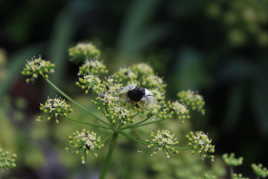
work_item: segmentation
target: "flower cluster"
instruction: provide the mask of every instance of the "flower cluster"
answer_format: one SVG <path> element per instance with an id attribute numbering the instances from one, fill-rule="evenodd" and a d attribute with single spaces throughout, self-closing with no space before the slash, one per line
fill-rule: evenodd
<path id="1" fill-rule="evenodd" d="M 52 119 L 56 121 L 56 123 L 59 123 L 59 120 L 68 116 L 72 111 L 72 110 L 69 104 L 67 104 L 65 100 L 60 98 L 48 98 L 44 104 L 40 104 L 40 110 L 46 115 L 44 116 L 38 116 L 37 119 L 38 121 L 43 120 L 45 119 L 50 120 Z"/>
<path id="2" fill-rule="evenodd" d="M 222 157 L 226 165 L 231 166 L 239 166 L 243 164 L 243 157 L 240 157 L 236 158 L 234 153 L 230 153 L 232 154 L 223 154 L 223 155 Z"/>
<path id="3" fill-rule="evenodd" d="M 179 142 L 174 134 L 173 134 L 168 130 L 158 130 L 153 132 L 152 132 L 149 139 L 147 141 L 149 144 L 147 146 L 151 151 L 152 149 L 152 155 L 153 155 L 160 151 L 164 152 L 165 156 L 169 159 L 171 154 L 176 154 L 179 152 L 177 148 L 176 147 L 179 143 Z"/>
<path id="4" fill-rule="evenodd" d="M 205 103 L 203 97 L 200 95 L 192 91 L 188 90 L 186 91 L 182 91 L 177 94 L 178 97 L 180 102 L 184 104 L 190 108 L 191 110 L 201 112 L 203 115 L 205 112 L 204 107 Z"/>
<path id="5" fill-rule="evenodd" d="M 177 101 L 173 102 L 169 102 L 167 103 L 168 109 L 167 107 L 168 113 L 166 115 L 167 117 L 168 115 L 170 119 L 179 119 L 183 120 L 191 118 L 190 117 L 190 113 L 187 107 L 179 102 Z"/>
<path id="6" fill-rule="evenodd" d="M 250 179 L 248 177 L 244 177 L 243 175 L 239 173 L 237 174 L 238 173 L 233 173 L 232 175 L 232 179 Z"/>
<path id="7" fill-rule="evenodd" d="M 5 169 L 12 168 L 16 167 L 16 158 L 17 158 L 16 154 L 11 153 L 8 151 L 6 151 L 1 148 L 0 149 L 0 169 Z"/>
<path id="8" fill-rule="evenodd" d="M 80 87 L 86 94 L 92 89 L 95 92 L 99 94 L 103 93 L 103 91 L 105 88 L 105 87 L 102 83 L 99 77 L 94 75 L 87 75 L 80 77 L 76 83 L 76 85 Z"/>
<path id="9" fill-rule="evenodd" d="M 143 115 L 147 118 L 151 118 L 156 115 L 161 107 L 161 102 L 164 103 L 164 93 L 163 93 L 165 85 L 161 79 L 154 74 L 154 72 L 150 66 L 143 63 L 131 66 L 128 68 L 123 68 L 111 75 L 107 75 L 108 71 L 104 64 L 97 60 L 86 61 L 86 63 L 80 67 L 78 75 L 80 76 L 78 81 L 76 84 L 87 93 L 91 90 L 97 97 L 92 101 L 97 105 L 98 109 L 101 109 L 107 119 L 115 125 L 119 127 L 131 123 L 135 121 L 134 117 Z M 133 91 L 132 95 L 138 95 L 135 100 L 129 99 L 129 90 L 140 89 L 141 91 L 137 93 Z M 183 112 L 178 112 L 180 118 L 186 118 Z M 148 79 L 158 79 L 155 81 Z"/>
<path id="10" fill-rule="evenodd" d="M 268 169 L 261 164 L 252 164 L 251 166 L 255 174 L 259 177 L 264 178 L 268 177 Z"/>
<path id="11" fill-rule="evenodd" d="M 69 51 L 69 56 L 70 56 L 72 61 L 75 61 L 80 62 L 85 60 L 86 59 L 95 59 L 99 58 L 99 57 L 101 53 L 93 44 L 89 43 L 80 43 L 75 46 L 70 48 L 69 47 L 68 53 Z"/>
<path id="12" fill-rule="evenodd" d="M 267 22 L 267 17 L 268 17 L 267 13 L 268 2 L 266 1 L 239 0 L 235 0 L 226 2 L 220 1 L 212 1 L 208 7 L 208 12 L 212 18 L 216 19 L 220 22 L 222 22 L 227 29 L 227 36 L 228 40 L 233 44 L 231 45 L 239 46 L 244 45 L 254 40 L 261 45 L 267 46 L 268 42 L 268 35 L 265 30 L 264 26 Z"/>
<path id="13" fill-rule="evenodd" d="M 95 133 L 85 129 L 83 129 L 79 131 L 76 131 L 70 136 L 69 137 L 68 147 L 66 149 L 75 153 L 81 155 L 81 159 L 83 164 L 85 163 L 86 157 L 90 152 L 95 156 L 99 155 L 96 153 L 103 147 L 103 143 L 101 137 L 98 137 Z"/>
<path id="14" fill-rule="evenodd" d="M 214 175 L 209 174 L 205 174 L 204 177 L 204 179 L 216 179 L 218 178 Z"/>
<path id="15" fill-rule="evenodd" d="M 107 68 L 102 62 L 98 60 L 100 53 L 92 44 L 80 44 L 68 50 L 70 55 L 73 59 L 83 59 L 84 64 L 79 68 L 77 86 L 87 93 L 93 93 L 91 102 L 95 104 L 97 108 L 103 115 L 94 114 L 84 106 L 76 102 L 61 90 L 48 80 L 47 81 L 51 86 L 73 103 L 92 116 L 94 121 L 83 122 L 72 119 L 70 120 L 103 130 L 107 130 L 112 133 L 112 138 L 109 147 L 114 147 L 117 137 L 121 135 L 136 140 L 132 136 L 128 136 L 128 133 L 135 132 L 147 133 L 148 131 L 139 128 L 149 125 L 172 119 L 178 119 L 182 120 L 189 119 L 191 111 L 198 111 L 204 114 L 204 101 L 201 96 L 191 91 L 183 91 L 178 94 L 178 101 L 170 101 L 166 100 L 166 85 L 161 77 L 159 77 L 149 65 L 142 63 L 123 68 L 116 72 L 110 74 Z M 202 132 L 192 132 L 187 135 L 187 146 L 180 146 L 177 137 L 169 130 L 162 129 L 157 127 L 155 131 L 151 133 L 149 140 L 139 139 L 146 149 L 153 155 L 162 152 L 168 159 L 172 155 L 181 152 L 186 148 L 193 152 L 201 155 L 201 159 L 212 155 L 215 149 L 207 135 Z M 82 163 L 85 163 L 86 158 L 89 153 L 96 155 L 99 150 L 103 147 L 104 143 L 100 137 L 94 132 L 83 129 L 83 130 L 74 132 L 69 138 L 69 144 L 67 149 L 77 154 L 81 155 Z M 37 117 L 39 120 L 48 119 L 46 120 L 54 119 L 58 123 L 60 119 L 68 117 L 72 110 L 70 106 L 62 99 L 54 98 L 56 99 L 48 99 L 45 103 L 40 105 L 40 109 L 45 115 Z M 180 143 L 185 144 L 182 139 Z M 172 129 L 175 129 L 173 124 Z M 195 157 L 200 157 L 196 154 Z"/>
<path id="16" fill-rule="evenodd" d="M 188 139 L 188 144 L 191 148 L 193 153 L 195 153 L 200 154 L 202 158 L 208 157 L 209 156 L 213 160 L 212 152 L 213 154 L 215 150 L 215 146 L 213 144 L 212 146 L 212 141 L 204 132 L 200 131 L 195 131 L 197 132 L 190 132 L 190 133 L 186 135 L 187 141 Z"/>
<path id="17" fill-rule="evenodd" d="M 47 79 L 49 74 L 54 72 L 54 69 L 55 65 L 48 61 L 43 60 L 42 58 L 38 57 L 39 58 L 34 58 L 30 61 L 27 62 L 22 72 L 23 75 L 28 76 L 27 80 L 26 78 L 26 82 L 31 82 L 35 80 L 36 79 L 41 76 L 42 77 L 46 79 Z"/>
<path id="18" fill-rule="evenodd" d="M 112 78 L 117 82 L 122 83 L 126 85 L 135 84 L 136 86 L 140 86 L 151 90 L 156 98 L 158 99 L 162 99 L 165 94 L 165 89 L 166 85 L 161 78 L 157 76 L 153 70 L 149 65 L 142 63 L 138 64 L 136 64 L 131 66 L 127 68 L 122 68 L 117 72 L 112 75 Z"/>
<path id="19" fill-rule="evenodd" d="M 101 62 L 97 60 L 88 60 L 79 68 L 79 72 L 78 74 L 79 76 L 90 75 L 88 74 L 94 75 L 98 75 L 107 74 L 108 72 L 108 70 L 106 66 Z"/>

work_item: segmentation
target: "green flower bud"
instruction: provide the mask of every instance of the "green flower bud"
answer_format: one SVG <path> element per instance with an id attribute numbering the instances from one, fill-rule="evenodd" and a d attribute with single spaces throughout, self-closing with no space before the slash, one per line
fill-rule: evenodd
<path id="1" fill-rule="evenodd" d="M 114 124 L 121 125 L 129 124 L 134 122 L 134 120 L 133 118 L 135 114 L 134 112 L 127 109 L 120 105 L 117 105 L 116 103 L 112 105 L 108 105 L 107 104 L 106 111 L 104 114 L 107 118 L 108 119 Z"/>
<path id="2" fill-rule="evenodd" d="M 204 176 L 204 179 L 216 179 L 218 178 L 214 175 L 206 173 Z"/>
<path id="3" fill-rule="evenodd" d="M 215 151 L 215 147 L 216 146 L 212 145 L 212 141 L 204 132 L 200 131 L 193 132 L 191 131 L 190 133 L 186 135 L 187 141 L 188 139 L 188 144 L 191 148 L 192 153 L 199 154 L 203 159 L 207 157 L 209 157 L 213 160 L 212 152 L 213 154 Z"/>
<path id="4" fill-rule="evenodd" d="M 177 119 L 186 120 L 184 119 L 189 119 L 190 117 L 189 111 L 186 106 L 182 104 L 177 101 L 170 103 L 168 103 L 171 110 L 170 113 L 172 116 L 172 118 Z"/>
<path id="5" fill-rule="evenodd" d="M 240 157 L 236 158 L 234 153 L 230 153 L 232 154 L 224 154 L 222 157 L 226 165 L 231 166 L 239 166 L 243 164 L 243 157 Z"/>
<path id="6" fill-rule="evenodd" d="M 69 104 L 67 104 L 65 100 L 59 98 L 55 98 L 53 99 L 47 99 L 47 101 L 43 104 L 40 105 L 40 109 L 44 114 L 46 116 L 38 116 L 37 119 L 38 121 L 45 120 L 45 119 L 50 120 L 52 119 L 56 121 L 56 123 L 59 123 L 59 120 L 62 118 L 66 118 L 72 111 L 72 110 Z"/>
<path id="7" fill-rule="evenodd" d="M 97 60 L 92 60 L 90 61 L 86 61 L 79 69 L 79 73 L 77 74 L 81 76 L 86 75 L 100 75 L 107 74 L 108 72 L 107 67 L 101 62 Z"/>
<path id="8" fill-rule="evenodd" d="M 232 175 L 232 179 L 250 179 L 248 177 L 244 177 L 243 175 L 239 173 L 240 174 L 233 173 Z"/>
<path id="9" fill-rule="evenodd" d="M 268 169 L 261 164 L 252 164 L 251 167 L 256 175 L 259 177 L 264 178 L 268 177 Z"/>
<path id="10" fill-rule="evenodd" d="M 92 132 L 88 130 L 84 129 L 83 130 L 77 131 L 74 132 L 69 138 L 67 150 L 79 155 L 81 155 L 82 164 L 84 164 L 87 156 L 90 153 L 97 157 L 99 155 L 97 154 L 103 146 L 103 143 L 101 137 L 98 137 L 95 132 Z"/>
<path id="11" fill-rule="evenodd" d="M 154 70 L 149 65 L 144 63 L 139 63 L 141 64 L 136 64 L 131 66 L 130 68 L 133 72 L 138 74 L 139 75 L 143 75 L 147 76 L 148 75 L 152 75 L 154 74 Z"/>
<path id="12" fill-rule="evenodd" d="M 102 81 L 97 76 L 93 75 L 86 75 L 84 76 L 79 78 L 78 82 L 76 83 L 78 87 L 79 86 L 82 90 L 84 90 L 86 94 L 88 93 L 91 88 L 95 93 L 100 94 L 104 92 L 105 90 L 106 89 L 104 84 L 102 84 Z"/>
<path id="13" fill-rule="evenodd" d="M 164 90 L 166 86 L 166 85 L 163 81 L 163 79 L 155 75 L 146 75 L 148 76 L 143 76 L 145 77 L 141 79 L 141 85 L 147 88 L 157 88 L 162 92 L 164 92 Z"/>
<path id="14" fill-rule="evenodd" d="M 178 97 L 180 102 L 184 104 L 190 108 L 191 110 L 201 112 L 203 115 L 205 112 L 204 107 L 205 103 L 203 97 L 200 95 L 192 91 L 188 90 L 186 91 L 182 91 L 177 94 Z"/>
<path id="15" fill-rule="evenodd" d="M 29 78 L 26 79 L 26 82 L 32 82 L 36 79 L 41 76 L 43 78 L 47 79 L 49 74 L 54 72 L 54 69 L 55 65 L 48 61 L 43 60 L 42 58 L 38 57 L 39 58 L 34 58 L 30 61 L 27 62 L 22 72 L 22 74 L 29 77 Z"/>
<path id="16" fill-rule="evenodd" d="M 120 68 L 119 70 L 112 75 L 112 77 L 116 82 L 128 84 L 136 83 L 137 79 L 137 74 L 133 72 L 130 68 Z"/>
<path id="17" fill-rule="evenodd" d="M 149 143 L 147 146 L 148 149 L 152 150 L 152 154 L 150 155 L 153 155 L 161 151 L 162 152 L 164 153 L 167 158 L 170 158 L 171 153 L 172 154 L 176 154 L 179 152 L 177 148 L 176 147 L 178 146 L 179 142 L 174 134 L 167 130 L 159 130 L 152 132 L 149 139 L 145 141 Z"/>
<path id="18" fill-rule="evenodd" d="M 68 51 L 69 53 L 70 58 L 71 56 L 71 61 L 83 62 L 84 61 L 88 59 L 98 59 L 101 53 L 99 49 L 96 48 L 93 44 L 89 43 L 80 43 L 75 46 L 71 48 L 70 47 Z"/>
<path id="19" fill-rule="evenodd" d="M 0 169 L 7 169 L 16 167 L 16 158 L 17 158 L 16 154 L 11 153 L 8 151 L 6 151 L 1 148 L 0 149 Z"/>

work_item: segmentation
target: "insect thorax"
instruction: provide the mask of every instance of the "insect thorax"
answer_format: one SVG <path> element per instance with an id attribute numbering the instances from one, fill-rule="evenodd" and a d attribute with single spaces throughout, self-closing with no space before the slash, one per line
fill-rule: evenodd
<path id="1" fill-rule="evenodd" d="M 141 100 L 145 95 L 145 88 L 141 88 L 137 87 L 133 89 L 128 91 L 127 94 L 127 95 L 129 99 L 134 101 L 137 102 Z"/>

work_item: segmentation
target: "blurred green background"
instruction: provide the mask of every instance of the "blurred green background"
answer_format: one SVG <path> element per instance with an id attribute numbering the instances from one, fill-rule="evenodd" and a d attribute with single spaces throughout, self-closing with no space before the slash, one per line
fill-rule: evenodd
<path id="1" fill-rule="evenodd" d="M 5 1 L 1 0 L 0 5 L 0 127 L 1 132 L 0 141 L 1 146 L 17 152 L 20 157 L 18 166 L 7 178 L 66 178 L 74 170 L 73 178 L 82 178 L 89 175 L 96 178 L 96 171 L 93 166 L 90 171 L 79 166 L 79 161 L 73 158 L 66 158 L 63 139 L 74 127 L 66 125 L 63 130 L 60 126 L 36 124 L 34 117 L 38 111 L 39 103 L 49 95 L 55 95 L 42 81 L 31 85 L 26 84 L 20 74 L 21 69 L 27 59 L 40 55 L 45 58 L 50 59 L 58 66 L 52 80 L 61 87 L 81 100 L 86 100 L 72 82 L 76 81 L 77 66 L 68 61 L 67 49 L 78 42 L 94 42 L 102 51 L 103 59 L 110 69 L 115 70 L 122 66 L 143 61 L 152 65 L 157 72 L 168 84 L 168 96 L 173 99 L 177 91 L 184 89 L 198 90 L 205 98 L 207 105 L 207 114 L 205 118 L 192 118 L 193 128 L 207 131 L 215 139 L 217 155 L 227 152 L 234 152 L 245 157 L 246 164 L 257 161 L 268 165 L 267 151 L 268 131 L 268 22 L 268 0 L 235 0 L 231 1 L 217 0 L 213 1 L 205 0 L 133 0 L 129 1 L 79 0 L 33 0 L 17 1 L 13 0 Z M 53 147 L 56 142 L 58 147 Z M 71 164 L 66 166 L 61 163 Z"/>

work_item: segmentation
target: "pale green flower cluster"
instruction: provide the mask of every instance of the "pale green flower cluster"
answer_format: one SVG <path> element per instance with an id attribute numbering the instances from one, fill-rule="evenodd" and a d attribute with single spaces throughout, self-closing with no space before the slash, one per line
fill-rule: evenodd
<path id="1" fill-rule="evenodd" d="M 103 146 L 103 143 L 101 137 L 97 136 L 96 133 L 85 129 L 83 129 L 79 131 L 75 131 L 70 137 L 69 135 L 68 146 L 66 149 L 76 154 L 81 155 L 81 160 L 83 165 L 84 164 L 86 160 L 87 155 L 90 153 L 97 157 L 98 154 L 97 154 Z"/>
<path id="2" fill-rule="evenodd" d="M 78 74 L 79 76 L 90 75 L 98 75 L 107 74 L 108 72 L 108 70 L 106 66 L 101 62 L 97 60 L 88 60 L 79 68 L 79 72 Z"/>
<path id="3" fill-rule="evenodd" d="M 228 31 L 227 36 L 228 40 L 235 46 L 245 45 L 245 43 L 251 42 L 252 39 L 261 45 L 268 46 L 268 35 L 265 28 L 264 28 L 267 21 L 268 16 L 266 12 L 267 12 L 268 2 L 264 0 L 259 1 L 247 0 L 234 0 L 230 1 L 212 1 L 208 7 L 208 13 L 215 19 L 224 24 Z"/>
<path id="4" fill-rule="evenodd" d="M 139 63 L 141 64 L 136 64 L 131 66 L 127 68 L 122 68 L 117 72 L 115 72 L 112 76 L 112 77 L 116 82 L 126 84 L 124 85 L 134 84 L 138 86 L 150 89 L 157 98 L 158 99 L 163 99 L 163 98 L 165 94 L 165 89 L 166 85 L 161 78 L 156 75 L 154 71 L 149 65 L 144 63 Z"/>
<path id="5" fill-rule="evenodd" d="M 101 54 L 100 50 L 95 47 L 92 43 L 80 43 L 75 46 L 70 48 L 69 47 L 68 53 L 69 51 L 69 56 L 70 56 L 72 61 L 76 61 L 79 62 L 84 61 L 88 59 L 98 59 Z"/>
<path id="6" fill-rule="evenodd" d="M 250 179 L 248 177 L 244 177 L 242 174 L 238 173 L 233 173 L 232 175 L 232 179 Z"/>
<path id="7" fill-rule="evenodd" d="M 259 177 L 264 178 L 268 177 L 268 169 L 261 164 L 252 164 L 251 166 L 255 174 Z"/>
<path id="8" fill-rule="evenodd" d="M 191 148 L 193 153 L 199 154 L 202 158 L 211 157 L 212 161 L 213 159 L 213 155 L 211 154 L 215 152 L 215 147 L 216 146 L 212 145 L 212 141 L 204 132 L 200 131 L 193 132 L 191 131 L 186 137 L 188 141 L 188 144 Z"/>
<path id="9" fill-rule="evenodd" d="M 231 166 L 239 166 L 243 164 L 243 157 L 238 157 L 236 158 L 234 153 L 230 153 L 232 154 L 223 154 L 223 155 L 222 157 L 226 165 Z"/>
<path id="10" fill-rule="evenodd" d="M 56 121 L 56 123 L 59 123 L 59 120 L 62 118 L 66 118 L 72 111 L 71 107 L 64 99 L 58 98 L 48 98 L 44 104 L 40 104 L 40 109 L 44 114 L 45 115 L 38 116 L 37 119 L 38 121 L 45 120 L 45 119 L 50 120 L 52 119 Z"/>
<path id="11" fill-rule="evenodd" d="M 188 109 L 185 105 L 182 104 L 177 101 L 173 102 L 168 102 L 169 115 L 171 115 L 170 118 L 181 119 L 183 120 L 191 118 L 190 117 L 190 113 Z"/>
<path id="12" fill-rule="evenodd" d="M 45 76 L 37 70 L 34 74 L 38 74 L 47 79 L 46 81 L 56 90 L 67 99 L 82 110 L 88 113 L 93 121 L 86 122 L 74 119 L 70 119 L 75 122 L 82 123 L 96 129 L 105 130 L 106 135 L 110 132 L 112 137 L 111 142 L 115 141 L 118 136 L 124 136 L 143 144 L 146 152 L 148 149 L 153 155 L 157 153 L 163 153 L 168 158 L 178 153 L 186 148 L 194 153 L 199 153 L 202 159 L 208 156 L 211 157 L 214 150 L 214 146 L 208 136 L 202 132 L 192 132 L 186 136 L 188 141 L 185 145 L 183 141 L 179 143 L 177 137 L 168 129 L 160 128 L 151 133 L 150 139 L 146 140 L 140 138 L 136 140 L 131 135 L 132 131 L 140 135 L 141 128 L 153 124 L 169 121 L 175 121 L 177 126 L 181 120 L 190 119 L 192 111 L 198 111 L 204 114 L 204 99 L 199 95 L 191 91 L 183 91 L 178 94 L 178 101 L 168 101 L 166 98 L 166 85 L 161 77 L 160 78 L 148 64 L 142 63 L 119 69 L 117 72 L 110 73 L 105 65 L 97 59 L 99 56 L 98 50 L 91 44 L 80 44 L 68 50 L 71 58 L 84 58 L 85 63 L 79 68 L 77 86 L 81 88 L 85 93 L 90 93 L 92 98 L 91 102 L 95 104 L 97 108 L 102 115 L 93 113 L 85 106 L 75 101 L 52 83 L 47 77 L 48 73 Z M 104 144 L 100 137 L 99 138 L 95 132 L 84 130 L 75 132 L 69 139 L 69 150 L 81 155 L 83 164 L 85 162 L 87 154 L 92 152 L 95 156 Z M 54 99 L 48 99 L 45 103 L 40 105 L 40 110 L 45 114 L 38 117 L 39 121 L 45 119 L 49 120 L 53 119 L 58 123 L 61 118 L 65 118 L 69 119 L 68 117 L 72 110 L 70 106 L 62 99 L 56 98 Z M 29 71 L 28 63 L 23 71 Z M 147 130 L 146 135 L 153 130 Z M 22 73 L 27 75 L 30 73 Z"/>
<path id="13" fill-rule="evenodd" d="M 77 85 L 78 86 L 87 94 L 91 89 L 97 93 L 99 94 L 103 93 L 103 92 L 105 88 L 105 87 L 102 83 L 99 77 L 94 75 L 85 75 L 81 77 L 80 77 L 76 83 Z"/>
<path id="14" fill-rule="evenodd" d="M 173 134 L 168 130 L 158 130 L 151 133 L 150 139 L 147 140 L 148 143 L 147 147 L 152 150 L 152 154 L 150 155 L 153 155 L 160 151 L 164 153 L 167 158 L 170 158 L 170 155 L 175 154 L 176 154 L 180 151 L 177 148 L 179 142 L 175 135 Z"/>
<path id="15" fill-rule="evenodd" d="M 17 158 L 16 154 L 14 154 L 8 151 L 6 151 L 1 148 L 0 149 L 0 169 L 7 169 L 16 167 L 16 158 Z"/>
<path id="16" fill-rule="evenodd" d="M 205 104 L 204 100 L 202 96 L 190 90 L 186 90 L 188 91 L 182 91 L 177 94 L 178 97 L 180 102 L 182 102 L 182 103 L 187 105 L 191 110 L 201 112 L 203 114 L 205 113 L 205 109 L 204 108 Z"/>
<path id="17" fill-rule="evenodd" d="M 139 64 L 131 66 L 128 68 L 123 68 L 111 75 L 105 75 L 108 71 L 104 64 L 96 60 L 92 60 L 94 61 L 89 61 L 80 67 L 79 74 L 80 76 L 78 80 L 77 85 L 81 88 L 87 93 L 91 91 L 97 96 L 93 101 L 104 114 L 106 118 L 116 126 L 121 128 L 123 124 L 124 125 L 132 123 L 136 120 L 135 117 L 138 116 L 144 116 L 147 118 L 157 117 L 162 104 L 164 104 L 164 93 L 160 92 L 164 90 L 165 86 L 166 86 L 160 78 L 156 76 L 154 72 L 150 66 L 145 64 Z M 127 98 L 127 94 L 128 90 L 123 89 L 132 83 L 134 87 L 135 86 L 145 88 L 151 92 L 155 101 L 149 104 L 145 101 L 133 102 Z M 177 112 L 178 116 L 180 116 L 176 118 L 187 118 L 187 108 L 184 116 L 184 112 Z M 158 79 L 158 81 L 154 81 L 142 80 L 146 78 Z"/>
<path id="18" fill-rule="evenodd" d="M 205 174 L 204 177 L 202 177 L 202 179 L 204 178 L 204 179 L 217 179 L 217 177 L 215 175 L 212 175 L 212 174 Z M 201 178 L 200 179 L 201 179 Z"/>
<path id="19" fill-rule="evenodd" d="M 32 60 L 28 61 L 27 62 L 22 72 L 22 74 L 28 77 L 26 80 L 26 82 L 31 82 L 35 80 L 40 76 L 46 79 L 48 78 L 48 75 L 54 72 L 54 67 L 56 66 L 49 61 L 44 60 L 40 57 L 37 58 L 33 58 Z"/>

